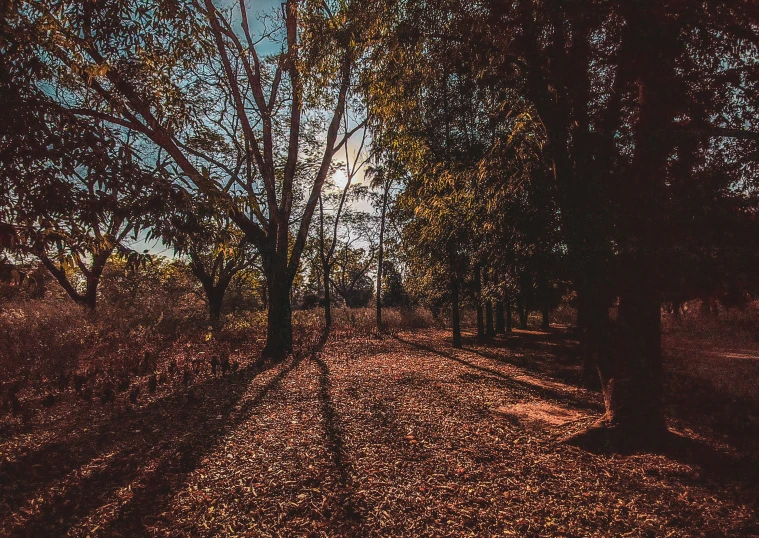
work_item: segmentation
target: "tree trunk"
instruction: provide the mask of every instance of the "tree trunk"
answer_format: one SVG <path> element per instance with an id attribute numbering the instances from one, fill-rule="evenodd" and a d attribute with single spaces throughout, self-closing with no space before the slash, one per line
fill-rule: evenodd
<path id="1" fill-rule="evenodd" d="M 475 269 L 475 290 L 476 312 L 477 336 L 481 340 L 485 335 L 483 311 L 482 298 L 482 292 L 481 271 L 479 265 Z"/>
<path id="2" fill-rule="evenodd" d="M 519 319 L 520 329 L 524 330 L 528 328 L 528 313 L 524 298 L 522 294 L 519 294 L 517 300 L 517 305 L 516 303 Z"/>
<path id="3" fill-rule="evenodd" d="M 85 294 L 82 299 L 82 304 L 91 311 L 95 311 L 97 302 L 97 289 L 99 285 L 100 275 L 92 275 L 87 277 Z"/>
<path id="4" fill-rule="evenodd" d="M 662 374 L 660 302 L 656 298 L 655 293 L 639 288 L 628 291 L 620 297 L 617 325 L 612 353 L 599 353 L 599 370 L 606 411 L 603 421 L 607 424 L 636 435 L 650 438 L 666 431 L 662 401 L 663 393 Z"/>
<path id="5" fill-rule="evenodd" d="M 212 326 L 217 327 L 219 326 L 220 317 L 224 293 L 216 287 L 212 289 L 211 293 L 207 293 L 207 297 L 209 308 L 209 316 Z"/>
<path id="6" fill-rule="evenodd" d="M 512 303 L 510 297 L 506 302 L 506 332 L 511 334 L 513 326 L 512 309 Z"/>
<path id="7" fill-rule="evenodd" d="M 96 310 L 97 296 L 97 290 L 103 269 L 110 253 L 104 256 L 103 253 L 97 254 L 94 257 L 93 267 L 86 276 L 86 287 L 84 295 L 80 294 L 69 281 L 68 276 L 64 270 L 53 263 L 46 254 L 42 253 L 39 257 L 43 264 L 50 273 L 58 282 L 71 299 L 81 306 L 87 308 L 91 313 Z"/>
<path id="8" fill-rule="evenodd" d="M 491 300 L 488 298 L 486 298 L 485 303 L 485 332 L 486 336 L 490 337 L 494 336 L 495 332 L 493 324 L 493 309 Z M 489 281 L 488 271 L 486 268 L 483 273 L 485 287 L 487 288 Z"/>
<path id="9" fill-rule="evenodd" d="M 462 348 L 462 341 L 460 321 L 459 298 L 459 286 L 458 279 L 455 273 L 452 274 L 451 281 L 452 311 L 453 348 Z"/>
<path id="10" fill-rule="evenodd" d="M 292 351 L 292 314 L 290 300 L 290 280 L 285 271 L 269 270 L 267 277 L 268 298 L 269 302 L 268 311 L 267 341 L 262 353 L 262 358 L 266 360 L 281 361 Z"/>
<path id="11" fill-rule="evenodd" d="M 381 298 L 382 276 L 382 265 L 383 251 L 382 244 L 380 238 L 380 245 L 378 255 L 377 285 L 376 298 L 376 317 L 377 331 L 380 332 L 382 331 L 382 309 Z"/>
<path id="12" fill-rule="evenodd" d="M 634 153 L 631 168 L 620 194 L 624 197 L 619 243 L 621 268 L 619 302 L 613 353 L 599 356 L 599 371 L 606 408 L 605 422 L 616 427 L 629 443 L 661 439 L 666 430 L 663 408 L 663 383 L 661 347 L 661 304 L 658 288 L 661 268 L 657 263 L 662 255 L 662 231 L 666 225 L 667 206 L 664 187 L 669 157 L 674 144 L 673 137 L 662 136 L 659 130 L 673 121 L 679 106 L 677 86 L 673 84 L 678 56 L 685 46 L 676 32 L 651 11 L 625 6 L 623 13 L 627 18 L 631 43 L 635 50 L 633 61 L 628 66 L 636 80 L 638 116 L 634 131 Z"/>
<path id="13" fill-rule="evenodd" d="M 331 300 L 330 285 L 330 270 L 331 268 L 329 263 L 323 263 L 322 267 L 323 275 L 324 297 L 324 306 L 325 328 L 326 332 L 330 330 L 332 325 Z"/>
<path id="14" fill-rule="evenodd" d="M 544 330 L 548 330 L 550 327 L 550 321 L 549 317 L 550 313 L 550 310 L 547 304 L 543 304 L 542 315 L 542 319 L 541 328 Z"/>
<path id="15" fill-rule="evenodd" d="M 209 306 L 209 313 L 211 322 L 214 328 L 218 328 L 220 325 L 221 313 L 224 297 L 233 276 L 233 275 L 224 275 L 215 285 L 211 284 L 210 290 L 207 290 L 207 295 Z"/>
<path id="16" fill-rule="evenodd" d="M 384 245 L 384 236 L 386 215 L 389 193 L 390 183 L 386 178 L 386 183 L 383 195 L 383 202 L 382 206 L 380 228 L 378 252 L 377 280 L 376 297 L 376 315 L 377 331 L 382 332 L 382 310 L 381 297 L 382 279 L 383 267 Z"/>
<path id="17" fill-rule="evenodd" d="M 503 300 L 499 299 L 496 303 L 495 330 L 497 334 L 505 334 L 505 324 L 504 307 Z"/>
<path id="18" fill-rule="evenodd" d="M 610 352 L 610 323 L 608 313 L 608 304 L 594 297 L 590 292 L 586 291 L 580 293 L 578 311 L 578 320 L 581 332 L 582 374 L 583 385 L 587 388 L 596 390 L 600 388 L 598 364 L 607 359 L 599 359 L 599 357 L 606 357 Z"/>

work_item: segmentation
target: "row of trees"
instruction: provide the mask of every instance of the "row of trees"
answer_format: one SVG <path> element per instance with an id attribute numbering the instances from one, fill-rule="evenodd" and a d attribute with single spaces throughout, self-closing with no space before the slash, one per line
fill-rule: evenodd
<path id="1" fill-rule="evenodd" d="M 451 306 L 454 344 L 460 347 L 459 305 L 464 295 L 475 297 L 480 334 L 501 330 L 513 315 L 525 321 L 528 310 L 548 311 L 567 290 L 575 293 L 586 373 L 597 375 L 604 392 L 607 424 L 635 434 L 656 434 L 664 428 L 660 320 L 661 304 L 717 295 L 734 297 L 753 292 L 751 269 L 756 261 L 756 166 L 759 8 L 739 0 L 701 2 L 586 0 L 572 2 L 498 1 L 374 2 L 288 0 L 271 13 L 253 17 L 244 0 L 217 6 L 210 0 L 119 0 L 105 3 L 31 0 L 4 4 L 2 28 L 2 90 L 13 119 L 2 126 L 2 219 L 21 231 L 3 240 L 34 251 L 65 288 L 66 264 L 77 267 L 89 285 L 77 301 L 95 304 L 89 281 L 96 282 L 108 255 L 146 228 L 187 256 L 214 305 L 235 271 L 256 262 L 265 276 L 268 316 L 266 358 L 282 359 L 292 348 L 291 295 L 293 284 L 306 266 L 314 295 L 322 298 L 329 327 L 332 289 L 350 305 L 367 299 L 371 260 L 377 260 L 377 286 L 395 272 L 385 262 L 386 234 L 397 231 L 399 257 L 413 293 Z M 353 180 L 366 163 L 362 150 L 346 156 L 345 187 L 325 190 L 339 154 L 360 136 L 374 158 L 369 172 L 379 227 L 352 210 Z"/>
<path id="2" fill-rule="evenodd" d="M 606 403 L 606 425 L 651 436 L 663 431 L 660 305 L 732 290 L 753 292 L 751 268 L 757 257 L 756 210 L 757 73 L 755 61 L 759 40 L 757 7 L 741 2 L 582 1 L 578 2 L 464 2 L 452 1 L 397 6 L 391 18 L 395 41 L 378 60 L 383 74 L 370 94 L 370 110 L 376 123 L 378 143 L 398 149 L 413 178 L 400 202 L 407 215 L 406 244 L 417 274 L 436 279 L 454 303 L 454 327 L 460 286 L 469 274 L 477 289 L 494 281 L 498 298 L 507 304 L 531 289 L 546 305 L 561 282 L 567 282 L 576 294 L 586 367 L 599 375 Z M 454 345 L 461 342 L 454 329 Z"/>

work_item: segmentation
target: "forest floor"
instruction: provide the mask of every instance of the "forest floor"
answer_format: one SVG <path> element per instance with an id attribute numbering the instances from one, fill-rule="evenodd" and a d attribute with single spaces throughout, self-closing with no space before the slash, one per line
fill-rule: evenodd
<path id="1" fill-rule="evenodd" d="M 560 440 L 592 423 L 603 411 L 600 394 L 579 388 L 575 343 L 561 332 L 521 331 L 480 345 L 469 335 L 462 350 L 451 349 L 447 331 L 423 330 L 376 337 L 334 338 L 279 365 L 261 370 L 239 355 L 240 370 L 213 377 L 209 368 L 186 383 L 164 383 L 153 395 L 144 390 L 134 406 L 124 392 L 111 404 L 81 402 L 70 388 L 51 409 L 39 409 L 24 422 L 4 419 L 0 436 L 0 536 L 499 536 L 759 536 L 759 403 L 741 392 L 729 392 L 680 360 L 667 372 L 669 427 L 682 442 L 655 453 L 620 454 L 585 451 Z"/>

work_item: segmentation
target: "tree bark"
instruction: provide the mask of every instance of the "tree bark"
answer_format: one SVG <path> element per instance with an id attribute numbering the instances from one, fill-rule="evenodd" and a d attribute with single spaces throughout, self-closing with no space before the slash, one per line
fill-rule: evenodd
<path id="1" fill-rule="evenodd" d="M 510 298 L 506 300 L 506 332 L 511 334 L 513 326 L 512 309 L 512 302 Z"/>
<path id="2" fill-rule="evenodd" d="M 639 288 L 624 293 L 620 298 L 616 332 L 611 353 L 600 352 L 598 370 L 601 381 L 606 411 L 603 422 L 635 435 L 651 437 L 664 433 L 666 429 L 662 403 L 663 391 L 662 372 L 660 304 L 654 293 Z"/>
<path id="3" fill-rule="evenodd" d="M 485 332 L 486 336 L 490 337 L 494 336 L 495 332 L 493 324 L 493 306 L 491 300 L 488 298 L 486 298 L 485 303 Z M 484 283 L 486 288 L 487 288 L 489 281 L 489 276 L 488 271 L 486 268 L 483 272 Z"/>
<path id="4" fill-rule="evenodd" d="M 497 334 L 505 334 L 505 327 L 504 304 L 502 299 L 499 299 L 496 303 L 495 329 Z"/>
<path id="5" fill-rule="evenodd" d="M 678 31 L 651 11 L 625 6 L 623 13 L 627 19 L 635 54 L 630 66 L 636 80 L 638 116 L 634 131 L 635 152 L 631 164 L 631 169 L 620 193 L 623 197 L 621 238 L 619 304 L 613 354 L 599 356 L 599 371 L 606 408 L 605 422 L 615 426 L 625 433 L 624 438 L 631 442 L 659 438 L 667 431 L 663 408 L 663 380 L 661 346 L 661 304 L 657 263 L 662 255 L 662 233 L 667 213 L 665 186 L 668 160 L 674 144 L 672 137 L 663 137 L 658 133 L 662 126 L 669 126 L 679 105 L 678 91 L 684 91 L 674 84 L 677 57 L 683 46 Z"/>
<path id="6" fill-rule="evenodd" d="M 454 271 L 451 277 L 452 316 L 453 348 L 462 348 L 462 342 L 460 321 L 459 298 L 459 285 L 457 276 Z"/>
<path id="7" fill-rule="evenodd" d="M 528 328 L 528 313 L 524 298 L 521 293 L 517 298 L 516 305 L 519 318 L 520 329 L 524 330 Z"/>
<path id="8" fill-rule="evenodd" d="M 325 328 L 326 332 L 330 330 L 332 326 L 331 299 L 330 286 L 330 270 L 331 268 L 329 263 L 325 262 L 322 266 L 323 275 L 324 297 L 324 306 Z"/>
<path id="9" fill-rule="evenodd" d="M 383 199 L 381 215 L 379 240 L 378 255 L 377 283 L 376 294 L 376 315 L 377 331 L 382 332 L 382 308 L 381 297 L 382 281 L 383 267 L 384 245 L 384 237 L 386 216 L 390 185 L 390 181 L 385 177 L 385 186 L 383 194 Z"/>
<path id="10" fill-rule="evenodd" d="M 291 282 L 286 271 L 268 270 L 267 283 L 269 304 L 267 316 L 268 323 L 266 344 L 262 352 L 262 360 L 283 361 L 292 351 L 292 315 L 290 299 Z"/>
<path id="11" fill-rule="evenodd" d="M 598 357 L 606 357 L 611 351 L 609 347 L 610 329 L 610 323 L 608 313 L 608 304 L 597 297 L 589 291 L 580 291 L 578 310 L 578 320 L 581 332 L 582 376 L 584 387 L 591 389 L 599 389 L 599 370 L 598 365 L 605 360 Z"/>
<path id="12" fill-rule="evenodd" d="M 207 293 L 207 297 L 209 308 L 209 316 L 212 326 L 217 327 L 219 326 L 219 324 L 224 293 L 216 287 L 209 293 Z"/>
<path id="13" fill-rule="evenodd" d="M 81 306 L 85 307 L 91 312 L 96 311 L 97 299 L 97 291 L 103 271 L 112 251 L 101 251 L 93 254 L 93 262 L 91 268 L 81 267 L 82 271 L 85 275 L 86 286 L 84 294 L 79 293 L 69 281 L 69 277 L 63 269 L 56 266 L 54 262 L 43 252 L 39 254 L 39 257 L 45 267 L 67 293 L 71 299 Z"/>
<path id="14" fill-rule="evenodd" d="M 482 293 L 481 270 L 478 265 L 475 269 L 475 290 L 476 312 L 477 336 L 481 340 L 485 335 L 483 311 L 482 298 Z"/>
<path id="15" fill-rule="evenodd" d="M 548 330 L 550 327 L 550 310 L 548 305 L 544 303 L 542 310 L 542 319 L 541 328 L 544 330 Z"/>

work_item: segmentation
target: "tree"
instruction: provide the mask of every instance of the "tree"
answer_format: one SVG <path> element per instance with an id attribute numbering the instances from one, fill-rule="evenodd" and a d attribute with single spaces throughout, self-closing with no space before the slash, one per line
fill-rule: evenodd
<path id="1" fill-rule="evenodd" d="M 373 295 L 373 287 L 369 274 L 374 260 L 376 249 L 376 237 L 373 220 L 369 214 L 359 211 L 352 211 L 344 214 L 344 233 L 337 241 L 331 268 L 330 278 L 329 282 L 348 307 L 361 307 L 366 306 Z"/>
<path id="2" fill-rule="evenodd" d="M 65 140 L 52 138 L 45 147 L 27 147 L 28 154 L 4 161 L 3 188 L 3 214 L 15 229 L 19 239 L 14 250 L 18 255 L 31 254 L 38 258 L 69 296 L 77 303 L 91 310 L 96 309 L 98 288 L 106 264 L 115 250 L 130 258 L 139 257 L 125 242 L 128 236 L 138 234 L 144 213 L 156 203 L 160 184 L 135 153 L 129 133 L 115 133 L 97 124 L 75 121 L 67 129 L 86 129 L 86 137 L 73 134 Z"/>
<path id="3" fill-rule="evenodd" d="M 344 211 L 348 212 L 348 221 L 356 221 L 346 206 L 346 202 L 360 199 L 364 193 L 362 188 L 352 188 L 353 179 L 367 161 L 362 155 L 366 141 L 367 131 L 364 127 L 361 142 L 353 160 L 350 157 L 347 143 L 345 147 L 344 175 L 345 181 L 339 194 L 331 218 L 331 238 L 327 236 L 325 210 L 325 198 L 332 199 L 336 196 L 327 196 L 325 192 L 320 194 L 319 203 L 319 252 L 321 275 L 323 282 L 325 323 L 325 330 L 330 331 L 332 324 L 331 305 L 332 301 L 330 291 L 332 285 L 331 274 L 335 261 L 336 249 L 338 245 L 338 237 Z M 348 253 L 349 244 L 342 249 Z"/>
<path id="4" fill-rule="evenodd" d="M 659 307 L 666 288 L 675 284 L 671 276 L 684 274 L 679 253 L 685 245 L 699 265 L 714 252 L 688 219 L 704 211 L 683 197 L 678 183 L 700 178 L 698 166 L 716 166 L 720 159 L 734 163 L 750 161 L 748 149 L 739 157 L 740 140 L 757 140 L 754 106 L 746 97 L 755 91 L 756 81 L 749 66 L 758 41 L 751 22 L 758 20 L 756 8 L 740 2 L 705 2 L 696 4 L 636 2 L 578 2 L 548 5 L 530 0 L 516 3 L 483 2 L 478 10 L 457 1 L 442 5 L 422 3 L 408 8 L 397 24 L 398 36 L 414 36 L 416 50 L 447 50 L 452 68 L 462 48 L 468 51 L 472 70 L 480 70 L 479 81 L 498 87 L 493 113 L 512 106 L 500 96 L 516 96 L 539 120 L 545 142 L 543 150 L 558 188 L 557 200 L 572 279 L 579 296 L 580 321 L 584 329 L 586 359 L 598 366 L 607 412 L 601 426 L 617 432 L 627 441 L 656 438 L 663 429 Z M 702 201 L 744 200 L 733 206 L 735 222 L 748 220 L 754 189 L 740 166 L 722 177 L 727 183 L 710 185 Z M 618 300 L 619 308 L 613 337 L 608 310 Z M 410 85 L 425 84 L 433 93 L 436 85 L 423 78 Z M 694 153 L 706 158 L 696 165 L 691 157 Z M 748 254 L 754 248 L 737 247 Z"/>
<path id="5" fill-rule="evenodd" d="M 174 192 L 174 202 L 171 215 L 157 218 L 150 233 L 152 237 L 159 238 L 172 247 L 177 255 L 188 258 L 188 267 L 202 285 L 209 310 L 209 318 L 213 326 L 219 326 L 222 305 L 225 294 L 233 278 L 256 263 L 258 256 L 249 241 L 233 223 L 227 214 L 220 214 L 216 208 L 206 200 L 188 197 L 184 191 Z"/>
<path id="6" fill-rule="evenodd" d="M 379 189 L 380 195 L 374 205 L 379 207 L 380 228 L 378 242 L 376 285 L 376 315 L 377 331 L 382 332 L 382 301 L 383 275 L 385 268 L 384 256 L 385 252 L 385 234 L 387 217 L 391 202 L 390 195 L 395 183 L 400 183 L 405 173 L 401 168 L 397 158 L 391 155 L 385 162 L 371 167 L 367 170 L 367 175 L 370 179 L 370 189 Z"/>
<path id="7" fill-rule="evenodd" d="M 263 39 L 255 42 L 245 1 L 223 11 L 210 1 L 158 1 L 147 10 L 140 2 L 87 3 L 57 2 L 39 0 L 13 6 L 5 25 L 16 36 L 23 35 L 34 45 L 36 60 L 46 66 L 45 82 L 63 90 L 70 114 L 99 118 L 135 131 L 170 158 L 188 191 L 200 193 L 225 212 L 259 251 L 268 285 L 268 328 L 263 357 L 281 360 L 292 348 L 290 293 L 312 220 L 333 157 L 355 130 L 340 134 L 351 85 L 357 76 L 356 63 L 370 43 L 363 37 L 371 34 L 372 16 L 356 2 L 303 2 L 288 0 L 271 28 L 262 30 Z M 303 163 L 300 142 L 308 133 L 307 125 L 323 111 L 329 111 L 322 149 L 317 159 Z M 265 57 L 260 54 L 261 41 L 280 44 L 280 51 Z M 244 192 L 248 201 L 244 209 L 231 202 L 233 192 Z M 305 201 L 296 216 L 292 213 L 302 193 Z"/>

